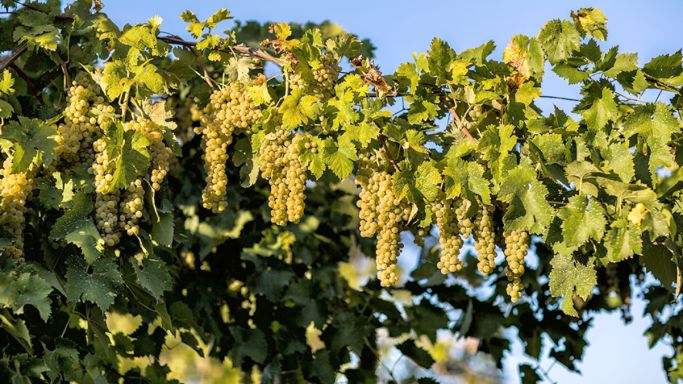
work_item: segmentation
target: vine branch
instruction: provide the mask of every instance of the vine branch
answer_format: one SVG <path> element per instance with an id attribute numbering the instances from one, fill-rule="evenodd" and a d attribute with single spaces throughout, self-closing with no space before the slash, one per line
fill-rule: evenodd
<path id="1" fill-rule="evenodd" d="M 449 110 L 454 120 L 454 121 L 460 130 L 473 142 L 477 144 L 478 144 L 478 140 L 473 137 L 467 128 L 463 125 L 461 120 L 456 112 L 454 107 L 453 107 L 449 109 Z"/>

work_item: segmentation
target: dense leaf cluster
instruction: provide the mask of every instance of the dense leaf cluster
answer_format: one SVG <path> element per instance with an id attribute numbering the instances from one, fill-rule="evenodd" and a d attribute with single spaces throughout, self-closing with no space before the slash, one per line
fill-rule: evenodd
<path id="1" fill-rule="evenodd" d="M 239 23 L 217 34 L 231 14 L 222 9 L 203 21 L 188 10 L 181 15 L 196 43 L 160 31 L 161 18 L 119 28 L 103 13 L 101 1 L 77 0 L 64 9 L 56 3 L 2 1 L 8 15 L 0 19 L 0 51 L 10 52 L 0 60 L 0 143 L 4 165 L 0 188 L 0 375 L 16 382 L 71 381 L 86 383 L 137 380 L 153 383 L 169 381 L 169 370 L 162 355 L 172 340 L 233 365 L 246 381 L 331 382 L 342 375 L 350 382 L 373 382 L 381 370 L 378 331 L 400 341 L 397 349 L 422 367 L 434 364 L 438 329 L 472 339 L 500 365 L 513 327 L 531 358 L 549 355 L 572 371 L 583 354 L 592 312 L 621 310 L 627 322 L 633 292 L 642 294 L 653 324 L 648 331 L 651 343 L 669 342 L 674 353 L 664 361 L 672 382 L 683 378 L 683 313 L 677 299 L 681 281 L 683 206 L 683 54 L 662 55 L 639 67 L 637 55 L 606 47 L 606 17 L 595 7 L 574 11 L 569 19 L 548 21 L 536 36 L 514 36 L 498 60 L 491 58 L 494 42 L 457 53 L 441 39 L 390 74 L 382 74 L 372 60 L 372 46 L 332 24 L 306 25 Z M 573 110 L 545 113 L 536 104 L 547 68 L 582 90 Z M 376 255 L 381 281 L 360 279 L 350 263 Z M 402 264 L 401 246 L 421 244 L 415 266 Z M 523 364 L 519 371 L 525 383 L 540 380 L 538 368 Z M 648 90 L 658 92 L 655 100 L 644 99 Z M 530 240 L 533 257 L 524 258 Z"/>

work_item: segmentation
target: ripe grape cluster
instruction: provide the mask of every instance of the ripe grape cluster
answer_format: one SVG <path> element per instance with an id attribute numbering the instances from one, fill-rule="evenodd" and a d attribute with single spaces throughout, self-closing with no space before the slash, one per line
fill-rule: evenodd
<path id="1" fill-rule="evenodd" d="M 138 223 L 143 214 L 144 194 L 145 196 L 142 179 L 138 178 L 129 184 L 129 186 L 123 194 L 120 204 L 120 210 L 121 214 L 119 220 L 122 229 L 130 236 L 138 235 L 140 229 Z"/>
<path id="2" fill-rule="evenodd" d="M 120 240 L 121 235 L 117 228 L 119 227 L 117 206 L 120 195 L 119 191 L 115 191 L 110 193 L 97 193 L 95 201 L 95 211 L 96 225 L 102 236 L 106 245 L 113 246 L 117 244 Z"/>
<path id="3" fill-rule="evenodd" d="M 291 72 L 288 76 L 288 84 L 291 89 L 305 89 L 315 95 L 321 97 L 331 97 L 334 93 L 334 87 L 338 79 L 341 68 L 338 64 L 338 60 L 332 54 L 324 53 L 319 64 L 311 68 L 312 83 L 308 85 L 301 73 L 295 72 Z"/>
<path id="4" fill-rule="evenodd" d="M 313 78 L 317 86 L 314 90 L 324 96 L 328 96 L 333 93 L 334 87 L 339 75 L 340 67 L 338 64 L 336 59 L 329 53 L 323 56 L 319 67 L 313 69 Z"/>
<path id="5" fill-rule="evenodd" d="M 496 255 L 495 248 L 495 232 L 492 217 L 493 206 L 484 205 L 480 201 L 479 209 L 475 218 L 475 248 L 477 252 L 478 263 L 477 266 L 479 271 L 485 275 L 490 274 L 495 268 L 495 259 Z"/>
<path id="6" fill-rule="evenodd" d="M 97 91 L 97 86 L 87 73 L 83 72 L 78 74 L 68 91 L 68 103 L 64 111 L 64 122 L 58 126 L 57 131 L 55 152 L 59 160 L 70 163 L 78 162 L 91 163 L 94 155 L 92 146 L 95 140 L 100 137 L 101 133 L 100 127 L 106 123 L 108 118 L 115 110 L 112 106 L 104 104 L 104 99 Z"/>
<path id="7" fill-rule="evenodd" d="M 291 134 L 282 128 L 267 136 L 265 141 L 261 145 L 259 153 L 259 161 L 262 176 L 268 181 L 271 189 L 268 201 L 271 212 L 271 223 L 282 226 L 288 222 L 297 223 L 303 215 L 305 206 L 305 196 L 307 164 L 301 158 L 300 151 L 304 148 L 313 152 L 317 152 L 317 143 L 304 133 L 297 133 Z"/>
<path id="8" fill-rule="evenodd" d="M 461 271 L 465 265 L 459 259 L 460 250 L 463 244 L 463 241 L 460 236 L 456 214 L 453 208 L 453 201 L 450 199 L 438 199 L 440 200 L 432 205 L 432 210 L 435 215 L 437 228 L 439 232 L 439 241 L 441 248 L 440 260 L 437 264 L 437 268 L 444 274 Z"/>
<path id="9" fill-rule="evenodd" d="M 174 156 L 172 151 L 164 144 L 164 134 L 167 128 L 154 122 L 151 119 L 139 116 L 134 120 L 130 121 L 125 124 L 125 129 L 140 132 L 149 142 L 148 150 L 150 154 L 151 164 L 151 175 L 150 179 L 153 190 L 159 190 L 166 176 L 170 169 Z"/>
<path id="10" fill-rule="evenodd" d="M 472 205 L 470 201 L 465 199 L 460 199 L 457 207 L 455 208 L 455 212 L 458 225 L 459 231 L 463 238 L 466 239 L 470 237 L 473 231 L 474 225 L 471 218 L 467 217 L 467 213 L 471 206 Z"/>
<path id="11" fill-rule="evenodd" d="M 33 179 L 27 172 L 12 172 L 12 158 L 8 157 L 3 163 L 3 167 L 1 171 L 0 186 L 0 229 L 6 232 L 13 239 L 13 243 L 5 248 L 4 252 L 17 260 L 23 260 L 23 232 L 25 220 L 25 208 L 26 200 L 32 191 Z"/>
<path id="12" fill-rule="evenodd" d="M 505 235 L 505 248 L 504 253 L 506 257 L 507 265 L 506 273 L 508 280 L 508 284 L 506 289 L 507 293 L 510 297 L 512 302 L 516 302 L 521 297 L 523 288 L 521 278 L 525 272 L 524 259 L 528 250 L 530 238 L 528 232 L 513 230 Z"/>
<path id="13" fill-rule="evenodd" d="M 377 232 L 376 259 L 377 272 L 380 283 L 383 287 L 387 287 L 395 285 L 399 279 L 397 264 L 397 260 L 402 245 L 400 241 L 401 221 L 407 220 L 410 214 L 410 209 L 401 202 L 394 193 L 392 176 L 386 172 L 380 172 L 380 178 L 378 192 L 379 199 L 377 220 L 378 228 Z"/>
<path id="14" fill-rule="evenodd" d="M 359 215 L 360 223 L 359 228 L 361 236 L 369 238 L 375 235 L 378 228 L 377 220 L 379 201 L 379 191 L 381 179 L 382 177 L 380 173 L 374 173 L 366 181 L 361 184 L 362 188 L 359 194 L 359 200 L 357 203 L 359 210 Z"/>
<path id="15" fill-rule="evenodd" d="M 356 181 L 361 187 L 360 199 L 357 204 L 359 208 L 360 228 L 361 236 L 366 237 L 376 236 L 377 240 L 376 247 L 376 263 L 377 275 L 382 287 L 394 286 L 399 280 L 397 261 L 402 245 L 400 241 L 401 224 L 409 218 L 411 210 L 409 206 L 401 201 L 394 193 L 393 179 L 390 173 L 380 170 L 373 166 L 374 155 L 365 158 L 362 164 L 369 166 L 359 172 L 360 176 Z"/>
<path id="16" fill-rule="evenodd" d="M 234 82 L 213 92 L 200 120 L 201 125 L 196 132 L 203 134 L 204 152 L 204 159 L 206 174 L 206 185 L 202 195 L 203 206 L 217 213 L 223 211 L 227 205 L 225 199 L 227 184 L 226 164 L 228 159 L 227 148 L 232 142 L 235 129 L 249 129 L 261 116 L 261 112 L 252 101 L 244 84 L 238 82 Z"/>

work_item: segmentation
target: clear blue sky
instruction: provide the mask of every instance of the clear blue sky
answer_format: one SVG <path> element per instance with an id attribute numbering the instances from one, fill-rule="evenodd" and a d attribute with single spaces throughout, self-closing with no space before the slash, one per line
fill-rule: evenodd
<path id="1" fill-rule="evenodd" d="M 307 22 L 329 19 L 364 38 L 370 38 L 377 47 L 376 60 L 386 73 L 392 72 L 400 63 L 411 59 L 412 53 L 426 51 L 433 36 L 437 36 L 449 42 L 457 51 L 478 45 L 491 39 L 498 45 L 498 56 L 511 37 L 519 33 L 535 35 L 543 23 L 549 19 L 568 17 L 569 11 L 584 6 L 597 6 L 607 14 L 609 32 L 608 41 L 609 45 L 619 45 L 622 52 L 639 52 L 641 64 L 654 56 L 683 48 L 680 23 L 683 12 L 683 1 L 648 1 L 624 0 L 572 2 L 567 0 L 541 1 L 464 1 L 349 0 L 345 1 L 305 0 L 250 0 L 234 1 L 105 0 L 105 10 L 118 24 L 142 22 L 155 14 L 164 18 L 163 30 L 188 37 L 178 16 L 187 7 L 204 18 L 220 7 L 229 8 L 236 19 L 243 20 Z M 643 307 L 642 303 L 637 301 L 633 309 L 635 321 L 626 327 L 616 314 L 598 316 L 587 336 L 590 343 L 580 367 L 583 377 L 570 373 L 557 364 L 550 370 L 550 377 L 558 383 L 621 383 L 664 383 L 665 379 L 661 366 L 661 356 L 669 350 L 661 346 L 649 351 L 643 334 L 648 322 L 640 317 Z M 577 88 L 570 88 L 561 80 L 548 75 L 542 91 L 548 95 L 572 96 Z M 518 383 L 516 363 L 525 359 L 519 344 L 508 359 L 505 370 L 506 382 Z M 547 369 L 552 361 L 542 361 L 542 366 Z M 559 105 L 571 109 L 571 104 Z"/>

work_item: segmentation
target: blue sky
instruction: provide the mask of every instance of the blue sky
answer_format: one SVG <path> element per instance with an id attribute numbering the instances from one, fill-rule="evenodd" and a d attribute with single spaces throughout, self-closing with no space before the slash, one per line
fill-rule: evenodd
<path id="1" fill-rule="evenodd" d="M 189 38 L 178 16 L 186 7 L 196 12 L 202 18 L 222 7 L 230 9 L 234 17 L 240 20 L 289 21 L 298 22 L 331 20 L 364 38 L 370 38 L 377 47 L 376 60 L 385 73 L 390 73 L 402 62 L 410 60 L 413 52 L 422 52 L 427 49 L 432 38 L 437 36 L 445 40 L 458 51 L 481 44 L 491 39 L 496 42 L 498 49 L 494 55 L 499 56 L 510 38 L 516 34 L 535 35 L 544 22 L 551 19 L 568 17 L 569 11 L 584 6 L 597 6 L 608 16 L 608 45 L 619 45 L 622 52 L 638 52 L 641 64 L 662 53 L 671 53 L 683 47 L 680 29 L 680 19 L 683 14 L 683 1 L 646 1 L 624 0 L 574 2 L 566 0 L 542 1 L 459 1 L 353 0 L 341 1 L 307 0 L 267 1 L 259 0 L 227 1 L 105 0 L 105 10 L 118 24 L 142 22 L 156 14 L 164 19 L 163 30 Z M 661 366 L 661 356 L 669 351 L 661 346 L 649 351 L 643 334 L 648 322 L 640 317 L 644 305 L 637 300 L 633 309 L 635 320 L 629 325 L 624 325 L 616 314 L 598 316 L 587 336 L 590 343 L 580 367 L 582 376 L 570 373 L 556 363 L 549 372 L 553 381 L 561 383 L 662 383 L 666 381 Z M 578 90 L 550 74 L 544 83 L 543 90 L 545 95 L 573 96 Z M 506 382 L 518 384 L 516 363 L 525 359 L 518 344 L 509 359 L 505 370 Z M 559 107 L 571 109 L 571 102 L 557 102 Z M 548 360 L 541 363 L 545 369 L 553 363 Z"/>

